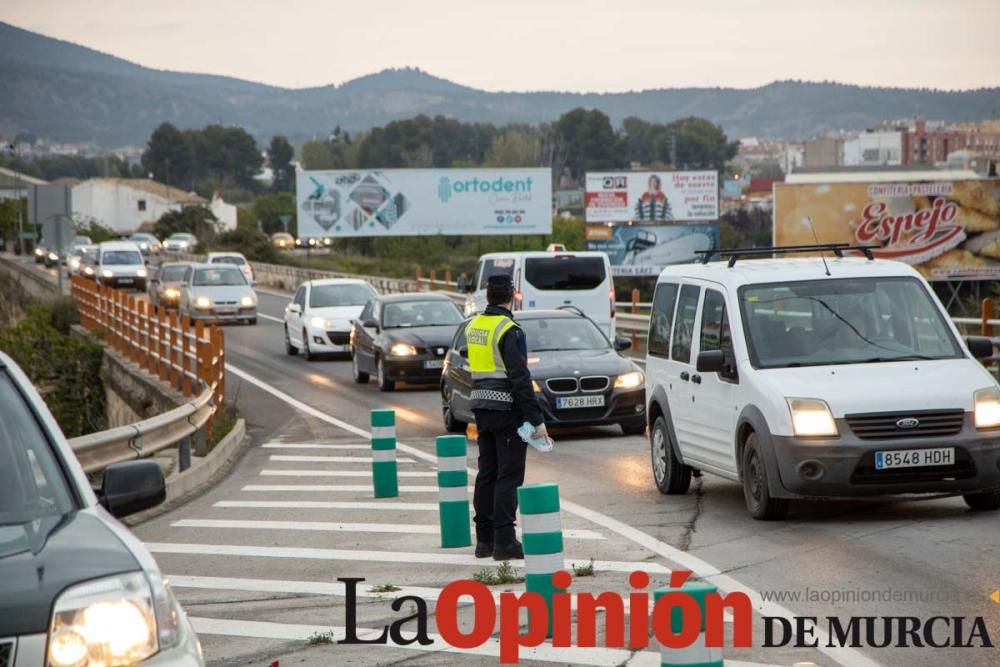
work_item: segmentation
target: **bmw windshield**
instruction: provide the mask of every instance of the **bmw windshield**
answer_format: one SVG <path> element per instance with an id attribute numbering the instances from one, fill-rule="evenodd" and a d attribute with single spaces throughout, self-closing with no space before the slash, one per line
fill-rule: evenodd
<path id="1" fill-rule="evenodd" d="M 611 345 L 598 328 L 589 320 L 581 318 L 553 318 L 551 319 L 525 319 L 518 322 L 525 334 L 529 352 L 561 351 L 606 350 Z"/>
<path id="2" fill-rule="evenodd" d="M 861 278 L 857 279 L 834 279 L 746 286 L 740 289 L 740 302 L 753 365 L 758 368 L 770 368 L 957 358 L 962 356 L 962 351 L 939 309 L 921 282 L 912 278 Z"/>

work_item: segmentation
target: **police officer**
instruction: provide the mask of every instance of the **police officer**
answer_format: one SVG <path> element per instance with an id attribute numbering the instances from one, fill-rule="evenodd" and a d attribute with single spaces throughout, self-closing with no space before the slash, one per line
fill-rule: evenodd
<path id="1" fill-rule="evenodd" d="M 466 330 L 469 364 L 472 377 L 471 406 L 474 411 L 478 433 L 479 456 L 474 501 L 477 541 L 475 552 L 477 559 L 491 556 L 496 560 L 523 559 L 523 547 L 514 535 L 517 504 L 517 487 L 523 485 L 527 445 L 516 432 L 526 419 L 534 428 L 534 438 L 545 434 L 543 415 L 535 397 L 527 364 L 527 347 L 524 333 L 514 320 L 510 309 L 513 301 L 513 285 L 508 275 L 493 275 L 487 281 L 487 306 L 484 312 L 470 322 Z"/>

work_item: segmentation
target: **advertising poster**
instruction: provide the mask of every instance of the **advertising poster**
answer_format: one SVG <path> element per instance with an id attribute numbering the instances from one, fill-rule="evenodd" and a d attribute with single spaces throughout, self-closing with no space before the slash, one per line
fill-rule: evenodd
<path id="1" fill-rule="evenodd" d="M 585 222 L 630 222 L 713 221 L 718 219 L 719 207 L 718 177 L 716 171 L 663 171 L 659 172 L 635 172 L 587 173 L 585 181 Z"/>
<path id="2" fill-rule="evenodd" d="M 546 168 L 531 169 L 431 169 L 299 171 L 296 178 L 299 235 L 303 237 L 333 237 L 432 235 L 503 235 L 552 233 L 552 204 L 551 171 Z"/>
<path id="3" fill-rule="evenodd" d="M 962 181 L 817 184 L 779 184 L 775 186 L 774 211 L 774 245 L 791 245 L 819 243 L 846 243 L 884 246 L 873 253 L 878 257 L 902 261 L 912 265 L 930 280 L 1000 279 L 1000 180 L 969 180 Z"/>
<path id="4" fill-rule="evenodd" d="M 719 233 L 718 224 L 680 224 L 653 226 L 620 226 L 588 225 L 586 229 L 587 249 L 606 252 L 612 266 L 612 274 L 618 276 L 656 276 L 668 265 L 694 262 L 701 258 L 695 252 L 718 247 Z"/>

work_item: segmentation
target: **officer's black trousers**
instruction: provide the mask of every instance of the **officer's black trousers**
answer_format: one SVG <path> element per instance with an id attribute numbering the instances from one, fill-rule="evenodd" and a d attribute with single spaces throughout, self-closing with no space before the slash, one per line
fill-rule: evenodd
<path id="1" fill-rule="evenodd" d="M 515 540 L 515 525 L 517 506 L 517 488 L 523 484 L 524 478 L 527 446 L 515 431 L 524 421 L 518 410 L 509 411 L 475 410 L 478 433 L 478 472 L 475 483 L 474 504 L 477 541 L 492 543 L 509 544 Z"/>

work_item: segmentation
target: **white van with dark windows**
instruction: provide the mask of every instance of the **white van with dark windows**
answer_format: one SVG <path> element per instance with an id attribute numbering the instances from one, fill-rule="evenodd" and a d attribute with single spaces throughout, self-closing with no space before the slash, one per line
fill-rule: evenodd
<path id="1" fill-rule="evenodd" d="M 780 518 L 792 498 L 915 497 L 928 498 L 961 495 L 972 510 L 1000 510 L 1000 385 L 979 360 L 994 355 L 990 338 L 962 337 L 924 278 L 907 264 L 858 257 L 739 259 L 743 252 L 733 250 L 729 261 L 670 266 L 660 274 L 653 298 L 646 362 L 646 379 L 653 479 L 662 494 L 685 494 L 693 476 L 705 471 L 742 484 L 747 510 L 757 519 Z M 840 246 L 815 246 L 838 255 L 871 251 Z"/>
<path id="2" fill-rule="evenodd" d="M 491 253 L 480 257 L 474 278 L 466 287 L 469 293 L 464 310 L 468 317 L 485 309 L 487 280 L 493 275 L 502 274 L 510 276 L 516 289 L 513 310 L 552 309 L 570 306 L 577 308 L 596 323 L 609 340 L 613 340 L 615 327 L 615 292 L 609 259 L 605 252 L 560 252 L 527 251 Z"/>

